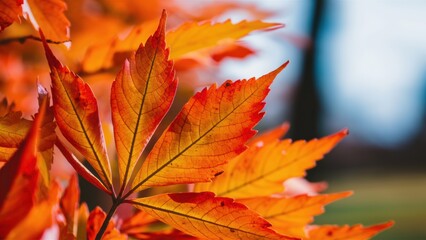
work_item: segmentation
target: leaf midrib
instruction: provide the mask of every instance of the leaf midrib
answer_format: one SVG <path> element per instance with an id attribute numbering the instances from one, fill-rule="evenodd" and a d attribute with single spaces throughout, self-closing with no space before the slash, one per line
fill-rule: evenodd
<path id="1" fill-rule="evenodd" d="M 217 222 L 210 221 L 194 216 L 190 215 L 186 215 L 182 213 L 171 210 L 161 208 L 146 204 L 145 204 L 138 202 L 132 201 L 133 204 L 140 205 L 140 206 L 159 211 L 164 212 L 168 214 L 172 214 L 188 218 L 205 223 L 213 225 L 220 227 L 226 228 L 230 230 L 238 231 L 247 234 L 252 235 L 257 237 L 266 238 L 266 236 L 257 234 L 252 232 L 230 227 L 222 224 L 218 224 Z M 194 227 L 197 231 L 199 231 L 198 229 Z"/>
<path id="2" fill-rule="evenodd" d="M 157 44 L 151 64 L 147 79 L 147 81 L 144 90 L 142 99 L 138 113 L 138 116 L 134 133 L 133 134 L 132 140 L 130 148 L 129 155 L 127 162 L 125 174 L 123 178 L 122 187 L 122 191 L 123 191 L 127 184 L 127 180 L 129 172 L 131 160 L 132 160 L 132 156 L 134 149 L 134 145 L 136 144 L 136 140 L 139 127 L 141 119 L 142 111 L 143 110 L 147 92 L 153 69 L 157 54 L 158 53 L 159 45 Z M 131 77 L 133 82 L 133 76 L 130 74 Z"/>
<path id="3" fill-rule="evenodd" d="M 68 93 L 67 89 L 59 76 L 60 75 L 56 72 L 57 77 L 63 88 L 65 92 L 67 97 L 70 101 L 70 103 L 75 114 L 77 118 L 81 128 L 83 129 L 83 133 L 87 142 L 89 143 L 91 149 L 94 154 L 96 162 L 97 162 L 101 169 L 102 173 L 106 179 L 108 181 L 107 182 L 103 184 L 107 184 L 107 189 L 111 190 L 112 188 L 110 181 L 111 182 L 101 162 L 96 150 L 95 151 L 94 146 L 91 141 L 88 135 L 87 134 L 86 129 L 82 120 L 79 115 L 75 106 L 73 100 L 70 96 L 69 91 Z M 72 74 L 74 73 L 69 72 Z"/>
<path id="4" fill-rule="evenodd" d="M 217 193 L 217 196 L 223 196 L 230 193 L 242 188 L 243 188 L 254 183 L 255 182 L 259 181 L 274 173 L 283 169 L 299 161 L 304 158 L 310 154 L 310 152 L 309 152 L 305 154 L 294 159 L 294 160 L 287 163 L 279 166 L 279 167 L 273 169 L 273 170 L 263 173 L 257 177 L 250 179 L 252 180 L 247 181 L 242 184 L 235 187 L 229 189 L 223 192 L 219 193 Z"/>
<path id="5" fill-rule="evenodd" d="M 199 137 L 193 142 L 180 152 L 164 164 L 159 168 L 149 175 L 143 180 L 130 190 L 129 193 L 131 193 L 134 191 L 154 176 L 172 162 L 185 152 L 199 141 L 210 132 L 218 125 L 234 112 L 237 109 L 256 93 L 259 91 L 264 84 L 267 84 L 268 81 L 265 81 L 264 83 L 257 87 L 255 91 L 254 91 L 243 101 L 234 108 L 232 109 L 233 110 L 221 119 L 203 134 Z M 259 79 L 255 80 L 254 78 L 252 81 L 258 81 Z M 246 80 L 246 81 L 250 81 L 251 79 L 250 80 Z"/>

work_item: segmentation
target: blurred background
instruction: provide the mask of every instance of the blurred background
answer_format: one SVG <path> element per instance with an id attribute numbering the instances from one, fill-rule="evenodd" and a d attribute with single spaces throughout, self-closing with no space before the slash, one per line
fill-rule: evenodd
<path id="1" fill-rule="evenodd" d="M 111 135 L 108 131 L 109 107 L 109 87 L 120 65 L 115 62 L 113 68 L 90 71 L 84 65 L 89 52 L 99 46 L 113 42 L 118 34 L 125 36 L 141 23 L 155 22 L 142 30 L 150 32 L 164 7 L 169 12 L 168 29 L 172 29 L 186 21 L 200 21 L 212 19 L 217 23 L 231 18 L 234 23 L 244 19 L 283 23 L 286 27 L 273 31 L 257 32 L 238 41 L 239 46 L 246 51 L 244 56 L 220 59 L 220 52 L 208 52 L 212 59 L 194 57 L 176 62 L 181 85 L 174 113 L 197 90 L 212 83 L 263 75 L 290 59 L 290 64 L 272 85 L 265 109 L 266 114 L 258 128 L 262 131 L 287 121 L 292 125 L 288 137 L 295 139 L 309 139 L 325 136 L 347 127 L 351 134 L 307 174 L 310 181 L 328 181 L 328 192 L 352 190 L 356 193 L 349 198 L 331 204 L 324 215 L 316 218 L 318 224 L 373 224 L 393 219 L 396 223 L 394 227 L 378 235 L 375 239 L 426 239 L 426 20 L 426 0 L 274 0 L 194 1 L 186 0 L 160 1 L 68 0 L 66 14 L 71 23 L 71 48 L 52 46 L 56 54 L 72 69 L 90 83 L 99 101 L 107 143 L 111 147 Z M 50 84 L 46 62 L 39 41 L 9 42 L 3 40 L 30 34 L 37 34 L 29 24 L 24 21 L 13 25 L 0 34 L 0 97 L 5 97 L 28 117 L 37 110 L 35 84 L 37 78 L 46 88 Z M 61 161 L 56 161 L 52 171 L 59 177 L 67 178 L 72 171 L 69 166 L 59 166 Z M 92 206 L 100 202 L 90 197 L 82 199 Z M 92 193 L 97 190 L 83 184 L 84 191 Z M 109 28 L 95 28 L 100 24 Z"/>
<path id="2" fill-rule="evenodd" d="M 351 189 L 355 194 L 350 198 L 331 204 L 324 215 L 315 219 L 317 223 L 353 224 L 358 223 L 371 224 L 393 219 L 397 222 L 394 227 L 378 235 L 375 239 L 426 239 L 426 78 L 426 1 L 382 0 L 298 0 L 276 1 L 262 1 L 261 7 L 276 12 L 271 21 L 286 23 L 285 29 L 257 35 L 247 38 L 256 46 L 267 46 L 250 62 L 236 62 L 225 64 L 224 75 L 234 78 L 241 74 L 260 75 L 264 70 L 278 65 L 285 59 L 290 59 L 291 63 L 274 85 L 266 109 L 267 115 L 262 128 L 288 120 L 292 126 L 288 136 L 294 139 L 309 139 L 326 135 L 347 127 L 351 134 L 307 175 L 309 180 L 316 181 L 326 181 L 330 184 L 327 193 Z M 259 61 L 259 56 L 266 60 Z"/>

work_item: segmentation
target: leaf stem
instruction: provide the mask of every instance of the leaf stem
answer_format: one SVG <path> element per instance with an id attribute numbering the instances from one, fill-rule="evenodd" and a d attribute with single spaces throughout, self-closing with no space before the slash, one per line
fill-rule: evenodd
<path id="1" fill-rule="evenodd" d="M 114 196 L 113 198 L 113 204 L 108 213 L 99 231 L 96 236 L 95 240 L 101 240 L 106 230 L 113 215 L 118 207 L 122 202 L 122 199 L 116 199 Z"/>

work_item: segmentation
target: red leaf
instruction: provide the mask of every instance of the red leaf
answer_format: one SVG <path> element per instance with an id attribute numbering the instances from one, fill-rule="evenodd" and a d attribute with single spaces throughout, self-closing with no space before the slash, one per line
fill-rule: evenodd
<path id="1" fill-rule="evenodd" d="M 20 145 L 18 149 L 9 161 L 4 166 L 0 171 L 0 227 L 0 238 L 4 238 L 13 227 L 28 214 L 35 203 L 35 198 L 36 190 L 40 173 L 36 166 L 37 162 L 36 156 L 38 143 L 40 136 L 40 127 L 43 121 L 48 102 L 44 100 L 40 107 L 39 112 L 26 138 Z"/>

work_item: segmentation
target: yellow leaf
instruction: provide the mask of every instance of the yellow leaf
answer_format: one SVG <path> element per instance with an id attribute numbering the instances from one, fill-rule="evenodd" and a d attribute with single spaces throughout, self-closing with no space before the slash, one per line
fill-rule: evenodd
<path id="1" fill-rule="evenodd" d="M 245 198 L 259 196 L 267 196 L 277 193 L 281 193 L 284 189 L 283 182 L 292 177 L 304 176 L 306 170 L 314 167 L 316 161 L 322 159 L 323 155 L 330 151 L 340 140 L 348 134 L 348 130 L 343 130 L 335 134 L 319 139 L 314 139 L 308 142 L 304 141 L 297 141 L 292 143 L 290 139 L 279 141 L 277 140 L 268 144 L 256 144 L 251 146 L 248 150 L 231 161 L 222 175 L 217 177 L 213 183 L 209 184 L 197 184 L 194 191 L 212 191 L 221 196 L 240 198 Z"/>
<path id="2" fill-rule="evenodd" d="M 216 23 L 208 22 L 200 23 L 196 22 L 186 23 L 182 25 L 175 30 L 168 32 L 166 37 L 166 41 L 171 50 L 170 59 L 177 59 L 191 52 L 217 46 L 222 43 L 228 43 L 241 38 L 256 30 L 267 30 L 283 26 L 281 24 L 273 23 L 266 23 L 258 20 L 256 21 L 242 21 L 235 24 L 228 20 L 222 23 Z"/>

